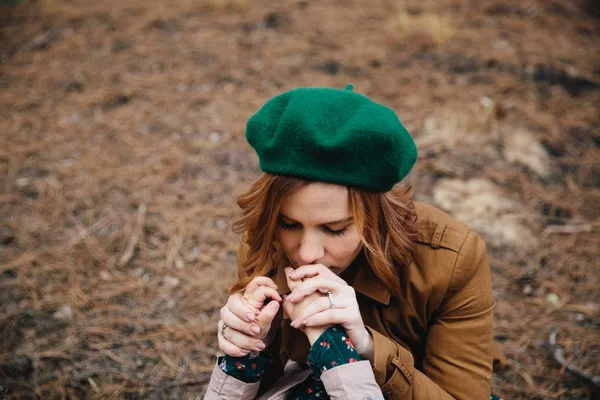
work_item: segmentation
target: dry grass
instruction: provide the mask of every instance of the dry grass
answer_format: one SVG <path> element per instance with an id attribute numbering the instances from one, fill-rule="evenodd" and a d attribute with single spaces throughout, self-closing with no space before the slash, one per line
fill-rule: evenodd
<path id="1" fill-rule="evenodd" d="M 419 13 L 415 15 L 405 11 L 401 11 L 394 17 L 393 24 L 400 39 L 405 40 L 421 40 L 439 47 L 452 38 L 456 31 L 456 27 L 448 16 L 443 16 L 430 13 Z"/>
<path id="2" fill-rule="evenodd" d="M 219 11 L 232 11 L 241 12 L 246 11 L 250 8 L 251 4 L 250 0 L 204 0 L 204 4 L 211 9 Z"/>
<path id="3" fill-rule="evenodd" d="M 417 16 L 449 16 L 423 19 L 425 36 L 444 45 L 426 46 L 384 29 L 397 23 L 398 10 L 387 1 L 350 2 L 341 8 L 338 1 L 309 2 L 178 2 L 124 0 L 107 2 L 72 1 L 58 12 L 40 13 L 25 2 L 2 15 L 0 63 L 0 382 L 6 398 L 194 398 L 201 395 L 215 359 L 218 312 L 235 277 L 235 254 L 238 238 L 228 229 L 237 212 L 235 198 L 259 176 L 256 158 L 244 140 L 244 122 L 268 98 L 290 87 L 319 85 L 341 87 L 351 81 L 357 90 L 393 107 L 423 146 L 413 179 L 419 199 L 432 202 L 442 179 L 486 181 L 519 205 L 515 218 L 523 218 L 539 245 L 526 248 L 504 245 L 492 234 L 486 238 L 491 256 L 496 307 L 496 336 L 508 358 L 508 366 L 494 375 L 494 390 L 508 399 L 593 399 L 590 387 L 556 362 L 547 339 L 555 327 L 566 358 L 593 375 L 600 374 L 598 232 L 600 228 L 598 77 L 592 54 L 598 54 L 597 23 L 576 2 L 554 7 L 543 1 L 529 2 L 527 10 L 516 3 L 449 1 L 407 1 L 409 36 Z M 531 165 L 511 149 L 511 137 L 521 132 L 544 149 L 548 158 Z M 459 27 L 449 41 L 450 26 Z"/>

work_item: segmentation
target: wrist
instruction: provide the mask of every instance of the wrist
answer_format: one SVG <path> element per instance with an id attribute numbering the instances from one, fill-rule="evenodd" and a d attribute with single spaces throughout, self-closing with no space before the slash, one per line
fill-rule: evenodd
<path id="1" fill-rule="evenodd" d="M 364 339 L 359 342 L 361 343 L 354 343 L 355 349 L 362 358 L 367 359 L 373 362 L 374 354 L 374 342 L 372 337 L 368 330 L 365 327 L 364 332 Z"/>
<path id="2" fill-rule="evenodd" d="M 306 335 L 311 346 L 330 326 L 324 326 L 322 327 L 306 327 L 304 330 L 305 335 Z"/>

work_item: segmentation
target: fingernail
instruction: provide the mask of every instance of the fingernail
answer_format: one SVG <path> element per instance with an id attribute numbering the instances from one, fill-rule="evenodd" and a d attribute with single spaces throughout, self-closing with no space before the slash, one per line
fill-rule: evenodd
<path id="1" fill-rule="evenodd" d="M 253 313 L 249 312 L 248 311 L 245 315 L 247 319 L 247 320 L 252 321 L 254 320 L 255 316 Z"/>
<path id="2" fill-rule="evenodd" d="M 250 329 L 250 331 L 254 334 L 258 334 L 260 332 L 260 328 L 256 325 L 252 325 Z"/>
<path id="3" fill-rule="evenodd" d="M 262 342 L 257 342 L 256 345 L 257 348 L 261 350 L 265 348 L 265 344 Z"/>
<path id="4" fill-rule="evenodd" d="M 292 293 L 290 293 L 287 297 L 288 300 L 291 301 L 293 299 L 294 295 L 293 291 Z"/>

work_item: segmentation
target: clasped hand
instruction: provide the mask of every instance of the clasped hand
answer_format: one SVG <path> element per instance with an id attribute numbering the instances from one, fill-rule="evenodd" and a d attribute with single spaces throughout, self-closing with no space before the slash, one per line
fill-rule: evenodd
<path id="1" fill-rule="evenodd" d="M 288 285 L 292 292 L 282 299 L 277 292 L 277 286 L 269 277 L 255 277 L 247 287 L 243 295 L 237 294 L 230 296 L 228 302 L 221 310 L 221 320 L 219 324 L 219 346 L 224 353 L 235 357 L 262 350 L 271 344 L 274 334 L 281 322 L 281 314 L 280 301 L 292 321 L 291 326 L 304 332 L 311 343 L 329 326 L 338 324 L 343 327 L 359 354 L 366 354 L 372 350 L 372 339 L 363 323 L 354 289 L 338 276 L 321 264 L 301 266 L 295 270 L 289 267 L 285 269 Z M 335 307 L 333 310 L 326 292 L 332 291 Z M 224 338 L 221 334 L 222 323 L 227 325 Z"/>

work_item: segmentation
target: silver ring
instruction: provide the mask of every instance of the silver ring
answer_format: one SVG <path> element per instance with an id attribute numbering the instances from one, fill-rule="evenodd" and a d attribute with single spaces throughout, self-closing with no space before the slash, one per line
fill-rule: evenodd
<path id="1" fill-rule="evenodd" d="M 327 291 L 327 295 L 329 300 L 330 306 L 329 308 L 331 309 L 335 309 L 335 303 L 333 295 L 331 291 Z"/>
<path id="2" fill-rule="evenodd" d="M 220 332 L 222 337 L 226 340 L 228 340 L 225 334 L 225 330 L 228 326 L 223 322 Z"/>

